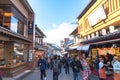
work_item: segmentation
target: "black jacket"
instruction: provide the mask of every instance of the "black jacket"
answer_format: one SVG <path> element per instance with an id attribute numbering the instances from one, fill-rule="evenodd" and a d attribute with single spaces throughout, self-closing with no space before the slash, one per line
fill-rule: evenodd
<path id="1" fill-rule="evenodd" d="M 80 61 L 76 60 L 78 61 L 73 60 L 71 63 L 71 66 L 73 70 L 73 72 L 80 72 L 80 70 L 83 70 L 82 66 Z"/>

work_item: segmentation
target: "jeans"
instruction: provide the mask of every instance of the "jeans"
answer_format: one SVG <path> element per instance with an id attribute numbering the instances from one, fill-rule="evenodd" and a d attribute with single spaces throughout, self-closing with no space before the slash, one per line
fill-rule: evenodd
<path id="1" fill-rule="evenodd" d="M 53 72 L 53 80 L 58 80 L 59 72 Z"/>
<path id="2" fill-rule="evenodd" d="M 46 71 L 45 70 L 41 70 L 41 80 L 43 80 L 43 75 L 45 79 L 46 75 Z"/>
<path id="3" fill-rule="evenodd" d="M 67 66 L 69 65 L 65 66 L 65 70 L 66 74 L 69 74 L 69 66 Z"/>
<path id="4" fill-rule="evenodd" d="M 60 74 L 62 71 L 62 66 L 60 66 L 59 71 Z"/>
<path id="5" fill-rule="evenodd" d="M 74 80 L 83 80 L 81 75 L 80 72 L 73 72 L 73 76 Z"/>

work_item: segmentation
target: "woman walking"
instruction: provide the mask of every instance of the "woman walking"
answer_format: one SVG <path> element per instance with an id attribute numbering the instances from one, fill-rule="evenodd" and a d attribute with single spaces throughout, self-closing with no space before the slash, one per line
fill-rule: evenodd
<path id="1" fill-rule="evenodd" d="M 89 76 L 91 73 L 90 67 L 86 60 L 86 57 L 84 53 L 82 56 L 82 59 L 80 61 L 82 65 L 83 69 L 82 74 L 83 79 L 85 80 L 89 80 Z"/>

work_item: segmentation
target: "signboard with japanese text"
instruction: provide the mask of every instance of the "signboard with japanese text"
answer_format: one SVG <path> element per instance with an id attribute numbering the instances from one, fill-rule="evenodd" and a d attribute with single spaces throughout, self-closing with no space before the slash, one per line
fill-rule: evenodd
<path id="1" fill-rule="evenodd" d="M 32 21 L 28 21 L 28 34 L 33 34 L 33 31 L 34 27 L 33 29 L 34 26 Z"/>
<path id="2" fill-rule="evenodd" d="M 106 18 L 106 16 L 105 12 L 103 8 L 103 6 L 101 6 L 95 10 L 88 18 L 88 19 L 90 26 L 93 26 L 102 20 Z"/>
<path id="3" fill-rule="evenodd" d="M 92 59 L 95 59 L 96 55 L 97 57 L 98 52 L 97 47 L 96 49 L 92 49 Z"/>

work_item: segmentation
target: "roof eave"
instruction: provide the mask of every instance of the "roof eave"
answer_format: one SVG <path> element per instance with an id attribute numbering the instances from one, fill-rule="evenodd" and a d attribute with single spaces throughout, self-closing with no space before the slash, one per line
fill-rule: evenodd
<path id="1" fill-rule="evenodd" d="M 69 35 L 71 36 L 72 35 L 76 35 L 78 32 L 78 27 L 74 29 Z M 77 29 L 77 33 L 76 31 Z"/>
<path id="2" fill-rule="evenodd" d="M 27 0 L 20 0 L 20 1 L 30 13 L 35 14 L 33 10 Z"/>
<path id="3" fill-rule="evenodd" d="M 80 19 L 91 7 L 97 0 L 91 0 L 85 8 L 80 14 L 77 18 L 78 19 Z"/>
<path id="4" fill-rule="evenodd" d="M 37 25 L 35 25 L 35 28 L 43 35 L 44 39 L 46 36 L 42 31 L 40 28 L 39 29 Z"/>

